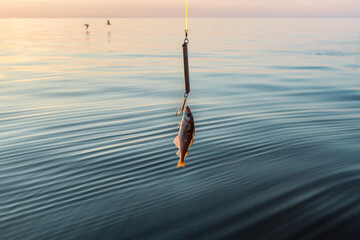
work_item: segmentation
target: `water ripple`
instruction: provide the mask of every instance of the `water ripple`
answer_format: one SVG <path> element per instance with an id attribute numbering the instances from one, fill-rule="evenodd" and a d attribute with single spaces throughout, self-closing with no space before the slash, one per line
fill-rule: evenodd
<path id="1" fill-rule="evenodd" d="M 359 78 L 352 66 L 356 65 L 356 38 L 353 19 L 343 20 L 336 24 L 334 19 L 313 20 L 310 29 L 307 20 L 289 19 L 291 28 L 278 19 L 218 19 L 222 27 L 210 32 L 204 28 L 204 20 L 194 19 L 194 38 L 191 42 L 191 68 L 192 90 L 188 102 L 195 119 L 195 140 L 189 151 L 185 169 L 176 169 L 177 149 L 172 142 L 178 131 L 179 118 L 173 116 L 182 99 L 182 75 L 181 42 L 172 24 L 182 25 L 178 19 L 163 21 L 155 19 L 114 19 L 110 34 L 98 26 L 98 19 L 86 19 L 92 27 L 89 35 L 79 33 L 77 26 L 82 26 L 84 19 L 53 19 L 51 28 L 35 19 L 28 21 L 33 27 L 27 41 L 27 31 L 18 26 L 20 20 L 3 20 L 4 24 L 15 24 L 13 32 L 0 31 L 0 41 L 8 47 L 0 47 L 1 75 L 0 156 L 0 235 L 5 239 L 289 239 L 354 239 L 359 236 L 360 166 Z M 246 31 L 235 35 L 234 28 Z M 281 39 L 286 30 L 288 39 Z"/>

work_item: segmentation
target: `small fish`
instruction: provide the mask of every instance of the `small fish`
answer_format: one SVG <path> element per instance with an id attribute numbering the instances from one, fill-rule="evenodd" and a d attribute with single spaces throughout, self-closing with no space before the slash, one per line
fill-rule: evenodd
<path id="1" fill-rule="evenodd" d="M 194 121 L 193 116 L 188 106 L 184 109 L 182 121 L 179 124 L 180 129 L 178 134 L 173 141 L 177 148 L 179 148 L 178 152 L 176 153 L 177 155 L 180 159 L 177 165 L 177 168 L 181 167 L 185 167 L 185 163 L 184 159 L 189 155 L 188 152 L 188 148 L 192 145 L 193 141 L 193 137 L 195 134 Z"/>

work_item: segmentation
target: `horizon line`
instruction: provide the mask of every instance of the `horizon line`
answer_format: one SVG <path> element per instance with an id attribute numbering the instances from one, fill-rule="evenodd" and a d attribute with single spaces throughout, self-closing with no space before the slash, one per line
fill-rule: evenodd
<path id="1" fill-rule="evenodd" d="M 253 17 L 189 17 L 189 19 L 206 19 L 210 18 L 221 19 L 230 19 L 249 18 L 360 18 L 360 16 L 293 16 L 295 17 L 289 16 L 255 16 Z M 110 16 L 106 17 L 0 17 L 0 19 L 16 19 L 14 18 L 21 19 L 65 19 L 63 18 L 70 19 L 93 18 L 95 19 L 98 18 L 121 18 L 125 19 L 130 18 L 144 18 L 148 19 L 152 18 L 157 19 L 161 18 L 162 19 L 170 19 L 168 18 L 175 19 L 182 19 L 185 17 L 148 17 L 144 16 L 142 17 L 138 16 L 130 17 L 118 17 L 120 16 L 113 17 Z"/>

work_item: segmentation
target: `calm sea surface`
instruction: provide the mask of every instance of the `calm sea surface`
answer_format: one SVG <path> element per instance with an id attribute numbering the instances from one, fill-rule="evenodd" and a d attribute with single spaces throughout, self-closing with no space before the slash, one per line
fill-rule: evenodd
<path id="1" fill-rule="evenodd" d="M 184 169 L 175 169 L 178 159 L 173 141 L 178 131 L 175 113 L 183 98 L 182 44 L 184 25 L 183 19 L 111 19 L 112 25 L 106 26 L 106 19 L 0 19 L 0 239 L 7 239 L 229 239 L 360 239 L 360 19 L 334 19 L 191 19 L 189 23 L 191 91 L 188 102 L 195 119 L 196 136 Z M 84 23 L 90 24 L 89 31 L 85 30 Z"/>

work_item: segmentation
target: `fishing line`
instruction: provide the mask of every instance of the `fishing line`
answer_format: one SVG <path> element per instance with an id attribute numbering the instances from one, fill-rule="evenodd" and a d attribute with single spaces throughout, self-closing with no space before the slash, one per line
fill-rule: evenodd
<path id="1" fill-rule="evenodd" d="M 185 29 L 187 32 L 188 24 L 188 0 L 186 0 L 186 22 Z"/>
<path id="2" fill-rule="evenodd" d="M 189 41 L 188 36 L 188 0 L 186 0 L 186 5 L 185 24 L 185 37 L 183 45 L 182 43 L 183 52 L 183 56 L 184 76 L 184 90 L 185 88 L 184 99 L 182 106 L 181 104 L 176 114 L 176 116 L 181 115 L 184 109 L 188 95 L 190 92 L 190 83 L 189 70 L 188 51 L 188 45 Z"/>

